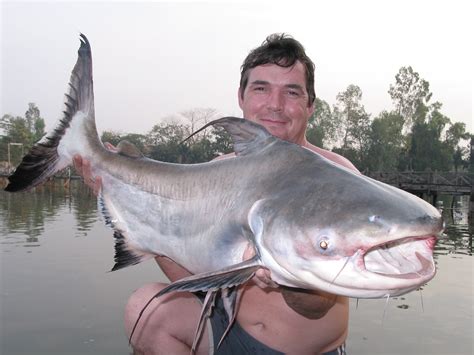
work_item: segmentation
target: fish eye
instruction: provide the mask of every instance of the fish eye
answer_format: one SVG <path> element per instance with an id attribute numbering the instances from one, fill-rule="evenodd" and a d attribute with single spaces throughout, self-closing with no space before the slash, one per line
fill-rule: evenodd
<path id="1" fill-rule="evenodd" d="M 326 250 L 329 246 L 329 244 L 327 240 L 321 240 L 319 243 L 320 248 L 324 250 Z"/>

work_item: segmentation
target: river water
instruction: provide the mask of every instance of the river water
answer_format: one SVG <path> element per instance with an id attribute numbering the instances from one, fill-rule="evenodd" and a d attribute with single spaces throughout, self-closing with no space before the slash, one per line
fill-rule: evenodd
<path id="1" fill-rule="evenodd" d="M 117 355 L 130 353 L 123 327 L 122 315 L 127 298 L 137 288 L 149 282 L 167 281 L 154 262 L 150 261 L 112 273 L 107 272 L 113 265 L 113 242 L 112 233 L 98 216 L 95 198 L 85 186 L 74 181 L 66 188 L 58 180 L 54 184 L 38 188 L 34 192 L 14 194 L 0 193 L 0 355 L 29 354 L 86 354 Z M 350 332 L 347 344 L 348 354 L 473 354 L 473 342 L 474 326 L 472 232 L 467 223 L 467 207 L 459 206 L 454 210 L 444 210 L 448 227 L 437 243 L 435 254 L 438 271 L 437 276 L 419 292 L 388 300 L 351 300 Z"/>

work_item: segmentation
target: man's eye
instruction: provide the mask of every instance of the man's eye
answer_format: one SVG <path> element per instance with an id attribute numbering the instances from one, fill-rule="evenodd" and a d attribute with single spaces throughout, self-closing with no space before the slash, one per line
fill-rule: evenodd
<path id="1" fill-rule="evenodd" d="M 291 96 L 297 97 L 301 95 L 300 94 L 298 91 L 291 90 L 287 92 L 289 93 L 288 94 Z"/>
<path id="2" fill-rule="evenodd" d="M 265 91 L 265 87 L 254 87 L 254 89 L 252 90 L 256 91 L 261 92 Z"/>

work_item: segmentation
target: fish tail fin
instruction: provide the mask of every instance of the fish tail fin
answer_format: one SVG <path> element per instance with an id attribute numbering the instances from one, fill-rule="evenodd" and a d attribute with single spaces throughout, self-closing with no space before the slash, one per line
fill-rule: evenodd
<path id="1" fill-rule="evenodd" d="M 30 189 L 42 183 L 66 166 L 61 160 L 55 147 L 48 142 L 36 144 L 23 159 L 19 166 L 16 169 L 8 178 L 9 184 L 6 186 L 5 191 L 12 192 L 16 192 Z"/>
<path id="2" fill-rule="evenodd" d="M 65 97 L 63 116 L 54 130 L 40 141 L 34 145 L 15 170 L 8 178 L 9 182 L 4 191 L 16 192 L 30 189 L 42 183 L 59 171 L 72 164 L 73 152 L 70 148 L 77 139 L 77 134 L 68 132 L 73 120 L 87 120 L 89 125 L 93 125 L 95 130 L 92 75 L 92 64 L 90 43 L 82 33 L 80 37 L 81 43 L 78 53 L 78 58 L 70 77 L 69 87 Z"/>

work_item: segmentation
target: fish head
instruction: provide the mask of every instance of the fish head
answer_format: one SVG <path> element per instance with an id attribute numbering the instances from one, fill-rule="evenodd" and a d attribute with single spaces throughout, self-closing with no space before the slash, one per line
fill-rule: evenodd
<path id="1" fill-rule="evenodd" d="M 271 270 L 274 281 L 284 285 L 309 289 L 317 289 L 335 294 L 358 298 L 375 298 L 400 295 L 418 288 L 433 278 L 436 270 L 432 252 L 438 235 L 443 230 L 443 221 L 438 210 L 423 200 L 406 192 L 363 176 L 351 176 L 351 185 L 337 184 L 337 188 L 330 183 L 319 186 L 310 194 L 306 187 L 304 195 L 294 189 L 277 197 L 258 201 L 249 213 L 249 224 L 254 232 L 263 264 Z"/>

